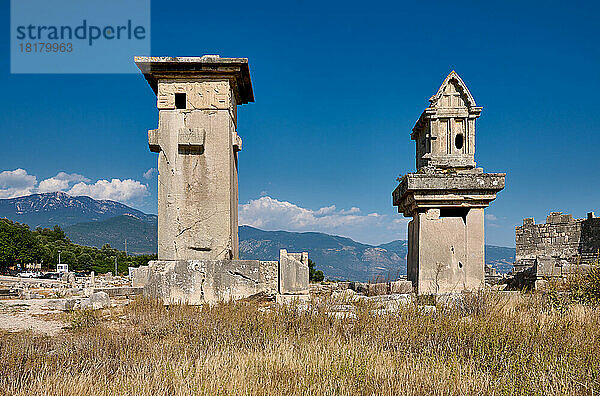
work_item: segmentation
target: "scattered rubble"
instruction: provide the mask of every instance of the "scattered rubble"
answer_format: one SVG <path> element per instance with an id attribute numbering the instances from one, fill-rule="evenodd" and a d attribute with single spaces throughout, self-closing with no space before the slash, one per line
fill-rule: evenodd
<path id="1" fill-rule="evenodd" d="M 89 297 L 85 299 L 81 300 L 80 305 L 79 304 L 80 309 L 101 309 L 110 307 L 111 301 L 107 293 L 102 291 L 94 293 Z"/>

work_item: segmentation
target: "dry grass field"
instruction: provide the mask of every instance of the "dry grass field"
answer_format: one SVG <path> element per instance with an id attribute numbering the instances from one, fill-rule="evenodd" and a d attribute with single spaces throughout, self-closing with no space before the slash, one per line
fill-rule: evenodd
<path id="1" fill-rule="evenodd" d="M 327 313 L 331 302 L 312 304 L 310 309 L 267 306 L 254 303 L 238 303 L 207 307 L 176 306 L 166 307 L 152 300 L 138 299 L 126 307 L 98 312 L 87 311 L 70 313 L 65 316 L 71 328 L 54 337 L 40 336 L 28 332 L 0 334 L 0 395 L 235 395 L 258 394 L 390 395 L 541 394 L 595 394 L 600 392 L 600 309 L 571 304 L 567 309 L 555 309 L 547 297 L 533 296 L 510 304 L 491 295 L 482 294 L 473 297 L 460 308 L 440 308 L 432 314 L 412 305 L 390 315 L 374 314 L 370 306 L 359 305 L 356 318 L 335 318 Z"/>

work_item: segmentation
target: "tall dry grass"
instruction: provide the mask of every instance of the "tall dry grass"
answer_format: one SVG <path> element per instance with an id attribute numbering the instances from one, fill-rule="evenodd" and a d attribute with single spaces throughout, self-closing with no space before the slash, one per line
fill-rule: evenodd
<path id="1" fill-rule="evenodd" d="M 372 307 L 359 304 L 356 318 L 336 319 L 327 314 L 328 304 L 315 305 L 307 311 L 294 307 L 276 307 L 269 310 L 245 302 L 212 307 L 164 306 L 154 301 L 140 299 L 104 318 L 97 313 L 84 312 L 69 318 L 75 327 L 64 334 L 53 338 L 24 333 L 0 335 L 0 392 L 9 395 L 122 395 L 262 394 L 271 395 L 306 394 L 346 395 L 363 394 L 429 394 L 452 395 L 477 394 L 593 394 L 600 391 L 600 314 L 598 309 L 578 306 L 565 311 L 554 310 L 540 298 L 527 299 L 517 304 L 508 304 L 487 295 L 478 295 L 460 306 L 428 313 L 413 305 L 392 315 L 373 314 Z"/>

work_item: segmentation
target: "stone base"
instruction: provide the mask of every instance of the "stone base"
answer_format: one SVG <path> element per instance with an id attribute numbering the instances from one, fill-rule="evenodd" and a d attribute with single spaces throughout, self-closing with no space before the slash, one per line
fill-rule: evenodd
<path id="1" fill-rule="evenodd" d="M 276 302 L 279 304 L 285 305 L 295 303 L 302 303 L 307 302 L 310 300 L 310 296 L 308 294 L 296 295 L 277 294 L 276 297 Z"/>
<path id="2" fill-rule="evenodd" d="M 166 304 L 175 304 L 179 303 L 195 305 L 207 303 L 211 304 L 242 299 L 261 294 L 266 295 L 308 295 L 308 253 L 299 254 L 289 253 L 282 249 L 279 261 L 237 260 L 165 260 L 151 261 L 148 266 L 130 269 L 133 287 L 143 287 L 143 295 L 161 299 Z"/>
<path id="3" fill-rule="evenodd" d="M 484 208 L 464 208 L 460 215 L 442 216 L 439 209 L 428 209 L 423 212 L 415 213 L 413 219 L 409 223 L 408 239 L 409 243 L 407 261 L 407 277 L 417 289 L 418 294 L 430 294 L 459 293 L 463 291 L 474 291 L 484 287 Z"/>
<path id="4" fill-rule="evenodd" d="M 416 289 L 418 294 L 439 294 L 478 290 L 485 286 L 484 209 L 496 198 L 496 194 L 504 188 L 505 174 L 499 173 L 488 173 L 457 170 L 453 172 L 434 170 L 430 173 L 412 173 L 405 175 L 393 194 L 393 201 L 399 212 L 413 219 L 409 222 L 408 233 L 407 277 Z"/>

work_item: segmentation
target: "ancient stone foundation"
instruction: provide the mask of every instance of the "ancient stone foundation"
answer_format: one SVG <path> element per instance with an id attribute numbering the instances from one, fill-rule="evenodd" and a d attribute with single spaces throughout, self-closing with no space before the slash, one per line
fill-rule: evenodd
<path id="1" fill-rule="evenodd" d="M 279 261 L 238 260 L 238 153 L 242 148 L 242 141 L 237 132 L 237 106 L 254 101 L 248 62 L 246 58 L 221 58 L 217 55 L 207 55 L 200 57 L 136 57 L 135 62 L 157 96 L 158 128 L 147 131 L 150 151 L 158 153 L 158 260 L 151 262 L 147 267 L 131 270 L 133 285 L 144 288 L 144 294 L 160 298 L 166 303 L 182 303 L 197 304 L 234 300 L 260 294 L 294 297 L 308 295 L 308 253 L 288 253 L 282 249 Z"/>
<path id="2" fill-rule="evenodd" d="M 278 261 L 240 260 L 176 260 L 151 261 L 148 266 L 130 269 L 132 282 L 135 287 L 143 287 L 144 295 L 161 299 L 166 304 L 180 303 L 195 304 L 226 302 L 259 295 L 270 297 L 293 299 L 308 297 L 308 253 L 295 254 L 282 250 Z"/>

